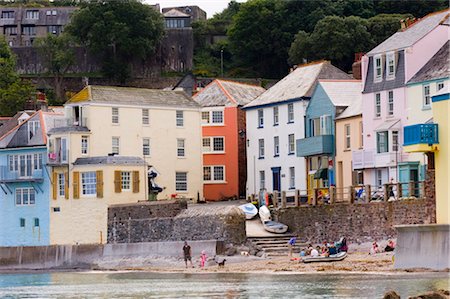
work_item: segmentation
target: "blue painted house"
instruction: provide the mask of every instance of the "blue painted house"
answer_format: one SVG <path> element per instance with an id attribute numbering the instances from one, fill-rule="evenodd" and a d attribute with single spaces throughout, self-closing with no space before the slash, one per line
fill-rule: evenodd
<path id="1" fill-rule="evenodd" d="M 32 114 L 26 119 L 12 119 L 18 123 L 14 128 L 0 138 L 0 246 L 36 246 L 49 244 L 50 188 L 50 178 L 46 170 L 47 150 L 46 145 L 47 141 L 46 130 L 54 126 L 55 119 L 64 117 L 62 115 L 39 111 Z"/>
<path id="2" fill-rule="evenodd" d="M 297 148 L 297 156 L 306 158 L 306 165 L 308 194 L 311 198 L 313 188 L 323 188 L 322 193 L 327 194 L 327 188 L 331 185 L 335 185 L 335 158 L 336 152 L 335 131 L 335 119 L 357 100 L 361 98 L 361 82 L 358 80 L 320 80 L 312 95 L 305 114 L 305 138 L 296 140 Z M 338 137 L 336 138 L 344 138 L 344 136 Z"/>

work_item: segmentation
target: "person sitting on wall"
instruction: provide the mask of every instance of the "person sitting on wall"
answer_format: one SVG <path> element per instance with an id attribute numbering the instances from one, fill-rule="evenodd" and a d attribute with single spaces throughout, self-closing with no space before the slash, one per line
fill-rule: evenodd
<path id="1" fill-rule="evenodd" d="M 388 239 L 388 243 L 386 247 L 385 248 L 385 252 L 389 252 L 394 251 L 395 247 L 395 243 L 390 239 L 389 241 Z"/>
<path id="2" fill-rule="evenodd" d="M 320 246 L 316 246 L 318 247 L 312 249 L 311 252 L 311 257 L 317 257 L 319 256 Z"/>

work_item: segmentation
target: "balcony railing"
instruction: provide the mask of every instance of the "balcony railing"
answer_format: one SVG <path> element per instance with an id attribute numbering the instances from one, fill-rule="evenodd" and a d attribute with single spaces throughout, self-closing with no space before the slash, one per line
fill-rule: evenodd
<path id="1" fill-rule="evenodd" d="M 67 150 L 65 153 L 63 151 L 60 151 L 56 152 L 49 152 L 48 155 L 47 163 L 50 165 L 68 164 L 68 152 Z"/>
<path id="2" fill-rule="evenodd" d="M 87 118 L 77 118 L 79 119 L 71 118 L 64 118 L 60 119 L 55 119 L 54 122 L 54 126 L 57 127 L 87 127 Z"/>
<path id="3" fill-rule="evenodd" d="M 360 169 L 371 168 L 375 167 L 375 160 L 374 151 L 362 150 L 357 150 L 352 152 L 352 162 L 353 170 Z"/>
<path id="4" fill-rule="evenodd" d="M 42 182 L 44 178 L 44 174 L 43 169 L 35 169 L 26 166 L 22 167 L 19 164 L 19 170 L 15 171 L 11 171 L 8 166 L 0 166 L 0 183 L 26 182 Z"/>
<path id="5" fill-rule="evenodd" d="M 315 136 L 297 140 L 297 156 L 303 157 L 316 155 L 327 154 L 333 154 L 333 135 L 321 135 L 319 136 Z"/>
<path id="6" fill-rule="evenodd" d="M 425 144 L 430 145 L 439 143 L 438 136 L 438 124 L 415 124 L 417 125 L 405 126 L 404 129 L 404 146 L 414 145 L 419 144 Z"/>

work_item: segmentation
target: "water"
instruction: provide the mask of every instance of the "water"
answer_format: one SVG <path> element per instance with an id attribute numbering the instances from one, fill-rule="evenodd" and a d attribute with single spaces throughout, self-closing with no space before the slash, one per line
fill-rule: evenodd
<path id="1" fill-rule="evenodd" d="M 430 290 L 449 289 L 449 273 L 395 274 L 384 275 L 378 274 L 250 274 L 215 273 L 202 274 L 129 272 L 125 273 L 106 273 L 78 272 L 72 273 L 64 272 L 62 273 L 15 274 L 0 274 L 0 298 L 177 298 L 187 297 L 204 298 L 382 298 L 385 291 L 394 290 L 404 298 Z"/>

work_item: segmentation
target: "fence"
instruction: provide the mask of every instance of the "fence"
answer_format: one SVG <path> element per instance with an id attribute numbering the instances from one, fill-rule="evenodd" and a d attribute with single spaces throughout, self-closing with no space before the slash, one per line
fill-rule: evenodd
<path id="1" fill-rule="evenodd" d="M 344 188 L 339 188 L 332 186 L 325 188 L 317 188 L 305 190 L 298 190 L 298 189 L 279 192 L 275 191 L 268 196 L 269 202 L 275 208 L 279 207 L 284 208 L 291 206 L 301 206 L 326 204 L 349 203 L 363 203 L 411 199 L 425 198 L 425 185 L 424 181 L 415 181 L 417 182 L 397 183 L 389 183 L 382 185 L 357 185 Z M 251 195 L 252 202 L 257 199 L 259 195 Z"/>

